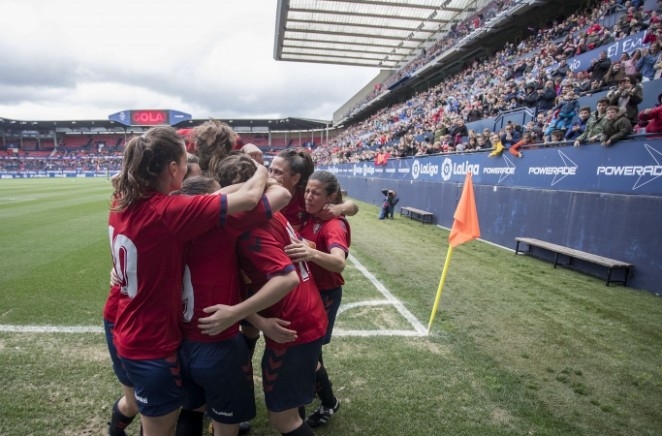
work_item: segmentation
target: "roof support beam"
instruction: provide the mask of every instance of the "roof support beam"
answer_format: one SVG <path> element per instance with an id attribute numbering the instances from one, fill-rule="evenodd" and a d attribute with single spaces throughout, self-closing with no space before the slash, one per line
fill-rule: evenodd
<path id="1" fill-rule="evenodd" d="M 371 18 L 378 18 L 399 20 L 414 21 L 418 23 L 425 21 L 433 23 L 438 23 L 442 24 L 450 22 L 450 20 L 438 19 L 423 19 L 419 17 L 408 17 L 396 15 L 391 15 L 371 13 L 365 13 L 342 11 L 321 10 L 301 8 L 292 8 L 288 10 L 292 12 L 335 15 L 360 17 Z"/>
<path id="2" fill-rule="evenodd" d="M 404 46 L 396 46 L 389 44 L 367 43 L 360 42 L 356 41 L 339 41 L 335 40 L 331 41 L 325 40 L 319 40 L 311 41 L 310 39 L 302 38 L 289 37 L 285 36 L 284 41 L 291 41 L 304 42 L 308 43 L 312 42 L 328 44 L 332 44 L 349 45 L 362 47 L 366 46 L 375 47 L 382 47 L 390 49 L 403 49 L 401 50 L 415 49 L 417 46 L 410 47 Z"/>
<path id="3" fill-rule="evenodd" d="M 348 32 L 326 31 L 318 30 L 314 29 L 310 30 L 302 29 L 296 29 L 287 27 L 285 30 L 287 32 L 295 32 L 299 33 L 316 34 L 323 34 L 339 36 L 358 37 L 368 38 L 373 39 L 377 39 L 390 40 L 401 41 L 406 38 L 391 36 L 368 34 L 363 34 Z M 413 38 L 407 38 L 408 41 L 418 42 L 421 43 L 427 41 L 427 39 Z"/>
<path id="4" fill-rule="evenodd" d="M 420 29 L 409 27 L 404 27 L 388 26 L 372 24 L 358 24 L 338 22 L 328 21 L 322 21 L 316 20 L 315 25 L 319 24 L 335 26 L 339 26 L 355 28 L 369 28 L 382 29 L 397 30 L 409 32 L 413 31 L 417 32 L 430 33 L 434 33 L 437 31 L 435 30 Z M 291 18 L 287 21 L 291 22 L 310 23 L 310 20 L 297 19 L 293 19 Z"/>

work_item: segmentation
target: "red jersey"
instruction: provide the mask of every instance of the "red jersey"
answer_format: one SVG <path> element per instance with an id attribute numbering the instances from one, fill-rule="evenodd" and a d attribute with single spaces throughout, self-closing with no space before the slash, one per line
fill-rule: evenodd
<path id="1" fill-rule="evenodd" d="M 307 240 L 312 242 L 317 250 L 327 253 L 334 247 L 341 248 L 348 256 L 351 240 L 351 233 L 349 224 L 345 217 L 340 216 L 327 221 L 323 221 L 311 216 L 304 223 L 300 231 L 302 237 Z M 317 286 L 321 292 L 328 290 L 334 289 L 344 284 L 344 280 L 341 274 L 329 271 L 311 262 L 310 267 Z"/>
<path id="2" fill-rule="evenodd" d="M 296 231 L 300 229 L 307 215 L 305 207 L 304 193 L 298 190 L 292 197 L 290 201 L 281 211 L 287 220 Z"/>
<path id="3" fill-rule="evenodd" d="M 239 327 L 238 323 L 214 336 L 203 334 L 198 327 L 198 318 L 211 316 L 202 309 L 216 304 L 235 305 L 242 300 L 236 247 L 239 236 L 254 226 L 267 222 L 271 216 L 271 210 L 267 199 L 263 196 L 258 206 L 251 211 L 230 215 L 226 226 L 215 228 L 192 240 L 187 248 L 183 290 L 184 338 L 200 342 L 214 342 L 227 339 L 238 333 Z"/>
<path id="4" fill-rule="evenodd" d="M 109 233 L 114 269 L 120 279 L 121 287 L 114 330 L 114 340 L 119 356 L 132 359 L 160 359 L 172 354 L 182 341 L 181 320 L 181 293 L 185 243 L 190 240 L 225 222 L 227 211 L 227 197 L 223 195 L 201 196 L 167 195 L 153 191 L 149 197 L 139 201 L 126 210 L 109 213 Z"/>
<path id="5" fill-rule="evenodd" d="M 266 338 L 266 346 L 271 349 L 280 349 L 317 340 L 325 335 L 328 322 L 325 309 L 314 281 L 305 262 L 300 262 L 295 267 L 282 248 L 291 243 L 292 238 L 298 238 L 291 226 L 281 213 L 276 213 L 272 219 L 264 226 L 254 228 L 241 238 L 238 245 L 241 265 L 246 281 L 244 281 L 246 296 L 256 292 L 272 277 L 289 273 L 296 269 L 300 281 L 299 285 L 274 305 L 260 312 L 263 317 L 275 317 L 291 322 L 288 328 L 297 331 L 297 341 L 281 344 Z"/>

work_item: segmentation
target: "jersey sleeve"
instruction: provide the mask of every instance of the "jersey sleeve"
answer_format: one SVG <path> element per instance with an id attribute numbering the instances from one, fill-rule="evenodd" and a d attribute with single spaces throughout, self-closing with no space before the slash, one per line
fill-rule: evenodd
<path id="1" fill-rule="evenodd" d="M 324 235 L 326 246 L 329 251 L 333 248 L 341 248 L 348 256 L 350 243 L 350 231 L 349 226 L 346 220 L 337 218 L 338 219 L 333 219 L 326 223 L 324 229 Z"/>
<path id="2" fill-rule="evenodd" d="M 267 222 L 272 216 L 272 211 L 267 197 L 263 195 L 261 200 L 255 208 L 249 211 L 228 215 L 226 220 L 222 225 L 228 226 L 241 232 L 246 231 L 256 226 Z"/>
<path id="3" fill-rule="evenodd" d="M 221 224 L 223 219 L 227 216 L 227 196 L 223 194 L 221 195 L 195 195 L 191 196 L 183 195 L 176 195 L 168 196 L 166 201 L 158 205 L 163 210 L 157 211 L 161 219 L 170 229 L 175 236 L 183 241 L 192 239 Z"/>

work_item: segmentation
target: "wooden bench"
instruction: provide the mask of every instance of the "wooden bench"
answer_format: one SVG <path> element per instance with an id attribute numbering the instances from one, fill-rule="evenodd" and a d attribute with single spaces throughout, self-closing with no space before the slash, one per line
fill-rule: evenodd
<path id="1" fill-rule="evenodd" d="M 426 211 L 412 207 L 406 206 L 402 206 L 400 209 L 400 216 L 404 215 L 409 217 L 411 219 L 415 219 L 421 221 L 422 224 L 427 223 L 432 223 L 434 214 L 431 212 Z"/>
<path id="2" fill-rule="evenodd" d="M 532 238 L 522 237 L 515 237 L 516 243 L 515 255 L 521 252 L 527 254 L 531 254 L 531 247 L 538 247 L 555 253 L 554 264 L 554 269 L 558 265 L 572 267 L 572 260 L 576 259 L 602 266 L 607 268 L 606 284 L 608 287 L 611 282 L 620 283 L 627 287 L 627 281 L 633 267 L 632 264 L 589 253 L 548 242 Z M 618 270 L 622 271 L 622 279 L 613 279 L 612 274 L 614 270 Z M 567 256 L 567 262 L 563 264 L 559 263 L 559 255 Z M 526 251 L 520 249 L 520 243 L 526 244 L 528 247 Z M 599 277 L 604 278 L 600 275 Z"/>

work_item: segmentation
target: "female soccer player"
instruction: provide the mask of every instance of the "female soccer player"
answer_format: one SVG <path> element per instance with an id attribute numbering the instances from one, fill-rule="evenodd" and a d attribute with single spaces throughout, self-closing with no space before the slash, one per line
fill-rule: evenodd
<path id="1" fill-rule="evenodd" d="M 239 430 L 239 423 L 252 419 L 255 414 L 251 361 L 248 348 L 239 331 L 238 316 L 232 325 L 219 324 L 217 314 L 220 310 L 243 313 L 241 318 L 269 306 L 281 298 L 284 294 L 267 289 L 244 301 L 241 297 L 236 249 L 236 242 L 240 235 L 252 227 L 265 224 L 272 215 L 271 204 L 278 210 L 290 200 L 290 193 L 274 181 L 266 190 L 263 202 L 251 211 L 228 217 L 228 225 L 222 228 L 215 228 L 190 241 L 185 258 L 186 262 L 184 277 L 184 341 L 180 350 L 180 357 L 186 397 L 178 423 L 177 435 L 200 435 L 202 429 L 201 412 L 206 410 L 211 419 L 215 435 L 235 435 Z M 213 178 L 195 177 L 184 181 L 181 192 L 187 194 L 211 192 L 221 187 Z M 251 168 L 251 175 L 256 171 L 255 161 L 245 155 L 241 155 L 245 165 Z"/>
<path id="2" fill-rule="evenodd" d="M 349 224 L 345 218 L 341 216 L 325 221 L 321 219 L 320 215 L 328 205 L 342 203 L 342 194 L 337 179 L 332 173 L 325 171 L 316 171 L 309 177 L 304 195 L 306 211 L 308 215 L 300 231 L 303 241 L 297 241 L 285 247 L 285 251 L 294 262 L 306 261 L 310 265 L 312 274 L 322 297 L 328 320 L 328 326 L 323 344 L 329 344 L 331 337 L 337 312 L 340 305 L 344 280 L 341 274 L 344 269 L 351 240 L 351 234 Z M 307 418 L 308 426 L 315 427 L 323 425 L 339 408 L 339 402 L 333 393 L 332 387 L 320 353 L 316 374 L 317 393 L 321 401 L 320 407 Z"/>
<path id="3" fill-rule="evenodd" d="M 315 389 L 315 371 L 328 321 L 318 290 L 305 262 L 294 264 L 284 252 L 284 247 L 299 238 L 282 214 L 276 213 L 265 225 L 254 227 L 239 239 L 240 262 L 247 296 L 270 289 L 286 293 L 284 298 L 270 307 L 248 318 L 254 325 L 265 332 L 266 346 L 262 361 L 262 374 L 264 393 L 270 422 L 281 434 L 293 436 L 309 436 L 314 434 L 312 430 L 302 419 L 298 410 L 313 400 Z M 224 161 L 220 168 L 226 183 L 239 182 L 251 176 L 254 169 L 247 165 L 245 156 L 235 155 Z"/>
<path id="4" fill-rule="evenodd" d="M 120 281 L 121 288 L 113 334 L 113 341 L 129 379 L 133 384 L 145 436 L 172 435 L 183 396 L 177 351 L 182 339 L 181 324 L 181 286 L 183 275 L 184 249 L 186 242 L 225 222 L 228 215 L 254 208 L 262 196 L 266 180 L 266 169 L 258 168 L 254 177 L 233 193 L 207 196 L 169 196 L 170 192 L 180 189 L 187 168 L 184 142 L 171 127 L 155 127 L 128 142 L 124 153 L 122 170 L 112 183 L 115 189 L 109 219 L 109 233 L 114 270 Z"/>
<path id="5" fill-rule="evenodd" d="M 292 201 L 281 211 L 296 231 L 300 228 L 306 216 L 306 210 L 304 199 L 304 194 L 309 176 L 314 172 L 314 165 L 311 156 L 307 151 L 290 148 L 282 151 L 273 159 L 269 167 L 269 175 L 289 190 L 292 195 Z M 341 215 L 352 216 L 358 212 L 358 206 L 353 202 L 349 200 L 336 204 L 327 204 L 319 214 L 320 218 L 327 220 Z"/>

